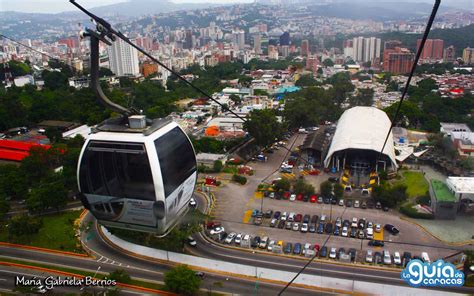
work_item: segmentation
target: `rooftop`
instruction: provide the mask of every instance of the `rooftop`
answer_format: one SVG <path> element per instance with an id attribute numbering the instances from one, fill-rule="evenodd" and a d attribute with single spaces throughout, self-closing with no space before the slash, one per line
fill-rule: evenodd
<path id="1" fill-rule="evenodd" d="M 457 193 L 474 193 L 474 177 L 448 177 L 447 180 L 447 184 Z"/>
<path id="2" fill-rule="evenodd" d="M 431 186 L 435 195 L 436 200 L 440 202 L 455 202 L 455 197 L 444 182 L 436 180 L 432 179 L 434 180 L 430 180 Z"/>

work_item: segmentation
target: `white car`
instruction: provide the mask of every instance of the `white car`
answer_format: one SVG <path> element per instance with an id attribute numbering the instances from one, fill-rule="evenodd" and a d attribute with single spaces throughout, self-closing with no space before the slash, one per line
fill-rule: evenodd
<path id="1" fill-rule="evenodd" d="M 336 248 L 334 247 L 333 246 L 330 250 L 329 258 L 335 259 L 336 257 Z"/>
<path id="2" fill-rule="evenodd" d="M 359 208 L 360 207 L 360 203 L 359 200 L 355 200 L 354 203 L 353 207 L 355 208 Z"/>
<path id="3" fill-rule="evenodd" d="M 219 234 L 224 232 L 225 231 L 224 227 L 220 226 L 216 227 L 210 231 L 210 234 L 213 235 Z"/>
<path id="4" fill-rule="evenodd" d="M 344 226 L 342 229 L 341 236 L 346 237 L 348 237 L 348 227 Z"/>
<path id="5" fill-rule="evenodd" d="M 423 262 L 427 263 L 431 263 L 430 259 L 427 252 L 422 252 L 421 254 L 421 258 L 423 261 Z"/>
<path id="6" fill-rule="evenodd" d="M 300 230 L 301 232 L 306 233 L 308 230 L 308 225 L 307 223 L 303 223 Z"/>
<path id="7" fill-rule="evenodd" d="M 389 265 L 392 264 L 392 260 L 389 252 L 390 251 L 384 250 L 383 255 L 383 261 L 385 265 Z"/>
<path id="8" fill-rule="evenodd" d="M 357 228 L 358 226 L 358 220 L 355 216 L 352 220 L 351 228 L 352 227 Z"/>
<path id="9" fill-rule="evenodd" d="M 375 227 L 375 232 L 380 233 L 381 231 L 381 225 L 380 224 L 376 224 Z"/>
<path id="10" fill-rule="evenodd" d="M 276 198 L 275 197 L 275 193 L 274 192 L 270 192 L 269 197 L 272 199 Z"/>
<path id="11" fill-rule="evenodd" d="M 194 208 L 197 207 L 197 203 L 195 199 L 193 198 L 191 198 L 189 202 L 189 206 L 194 207 Z"/>
<path id="12" fill-rule="evenodd" d="M 344 201 L 345 200 L 341 199 L 339 201 L 339 206 L 344 206 Z"/>
<path id="13" fill-rule="evenodd" d="M 289 201 L 290 200 L 291 201 L 295 201 L 296 199 L 296 194 L 291 194 L 290 197 Z"/>
<path id="14" fill-rule="evenodd" d="M 189 236 L 187 239 L 188 244 L 193 247 L 194 247 L 198 244 L 197 243 L 192 236 Z"/>
<path id="15" fill-rule="evenodd" d="M 293 231 L 298 231 L 300 227 L 299 223 L 297 223 L 295 222 L 292 227 Z"/>
<path id="16" fill-rule="evenodd" d="M 337 217 L 335 224 L 335 226 L 340 227 L 342 226 L 342 221 L 341 217 Z"/>
<path id="17" fill-rule="evenodd" d="M 401 257 L 399 252 L 394 252 L 393 260 L 394 264 L 399 265 L 401 265 L 402 261 L 401 263 Z"/>
<path id="18" fill-rule="evenodd" d="M 236 244 L 240 245 L 242 238 L 242 234 L 240 233 L 238 234 L 237 234 L 234 240 L 235 244 Z"/>
<path id="19" fill-rule="evenodd" d="M 366 236 L 368 239 L 372 239 L 373 237 L 373 228 L 367 228 L 366 231 Z"/>
<path id="20" fill-rule="evenodd" d="M 273 246 L 275 243 L 275 241 L 273 240 L 271 240 L 268 245 L 267 248 L 267 250 L 271 252 L 273 250 Z"/>
<path id="21" fill-rule="evenodd" d="M 225 242 L 225 243 L 230 244 L 231 244 L 235 237 L 236 237 L 236 233 L 234 232 L 232 232 L 226 237 Z"/>
<path id="22" fill-rule="evenodd" d="M 293 212 L 291 212 L 288 217 L 287 220 L 291 222 L 293 222 L 296 214 Z"/>
<path id="23" fill-rule="evenodd" d="M 371 250 L 367 250 L 365 261 L 369 263 L 372 263 L 373 261 L 373 251 Z"/>
<path id="24" fill-rule="evenodd" d="M 306 252 L 306 250 L 310 249 L 312 245 L 309 243 L 305 243 L 304 247 L 303 248 L 302 254 L 304 255 Z"/>
<path id="25" fill-rule="evenodd" d="M 287 219 L 288 213 L 287 212 L 283 212 L 280 218 L 281 221 L 286 221 Z"/>
<path id="26" fill-rule="evenodd" d="M 325 222 L 326 220 L 326 215 L 322 214 L 324 215 L 321 215 L 320 220 L 320 222 Z"/>
<path id="27" fill-rule="evenodd" d="M 270 239 L 266 236 L 262 238 L 259 244 L 259 248 L 264 249 L 266 248 L 269 240 Z"/>
<path id="28" fill-rule="evenodd" d="M 367 228 L 373 228 L 373 223 L 369 221 L 367 224 Z"/>

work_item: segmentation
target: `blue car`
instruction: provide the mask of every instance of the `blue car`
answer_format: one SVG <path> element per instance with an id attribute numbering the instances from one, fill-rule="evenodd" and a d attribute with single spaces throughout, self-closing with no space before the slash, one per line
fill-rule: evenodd
<path id="1" fill-rule="evenodd" d="M 322 222 L 320 222 L 318 226 L 318 231 L 317 229 L 318 234 L 323 234 L 324 232 L 324 223 Z"/>
<path id="2" fill-rule="evenodd" d="M 290 242 L 286 243 L 284 250 L 284 253 L 287 254 L 291 253 L 292 249 L 292 243 L 288 243 Z"/>
<path id="3" fill-rule="evenodd" d="M 256 217 L 259 211 L 260 210 L 254 209 L 252 213 L 251 217 Z"/>
<path id="4" fill-rule="evenodd" d="M 301 244 L 299 243 L 295 243 L 293 251 L 293 254 L 298 255 L 301 253 Z"/>
<path id="5" fill-rule="evenodd" d="M 336 226 L 334 230 L 334 235 L 339 236 L 340 232 L 340 227 L 338 226 Z"/>

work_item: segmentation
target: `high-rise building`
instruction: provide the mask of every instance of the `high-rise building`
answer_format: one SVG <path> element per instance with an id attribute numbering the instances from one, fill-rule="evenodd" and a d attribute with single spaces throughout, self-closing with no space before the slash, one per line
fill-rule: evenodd
<path id="1" fill-rule="evenodd" d="M 423 50 L 420 56 L 420 61 L 423 62 L 429 62 L 442 61 L 443 59 L 443 55 L 444 41 L 440 39 L 427 39 L 424 46 Z M 420 47 L 421 43 L 421 39 L 417 39 L 417 52 Z"/>
<path id="2" fill-rule="evenodd" d="M 371 62 L 375 59 L 380 59 L 381 43 L 381 39 L 373 37 L 366 38 L 362 37 L 356 37 L 352 39 L 353 49 L 353 53 L 352 57 L 355 61 L 360 62 Z"/>
<path id="3" fill-rule="evenodd" d="M 254 48 L 254 50 L 256 54 L 260 54 L 262 53 L 261 46 L 261 35 L 259 34 L 253 36 Z"/>
<path id="4" fill-rule="evenodd" d="M 319 61 L 317 56 L 308 56 L 308 58 L 306 60 L 306 69 L 312 71 L 313 73 L 317 73 Z"/>
<path id="5" fill-rule="evenodd" d="M 139 68 L 138 53 L 136 49 L 131 46 L 121 39 L 117 38 L 108 49 L 109 61 L 110 69 L 115 75 L 120 76 L 135 76 L 139 74 Z"/>
<path id="6" fill-rule="evenodd" d="M 268 58 L 271 59 L 278 60 L 279 56 L 278 50 L 275 46 L 271 45 L 269 45 L 268 48 Z"/>
<path id="7" fill-rule="evenodd" d="M 301 55 L 304 56 L 308 56 L 310 54 L 309 41 L 307 40 L 302 40 L 301 45 Z"/>
<path id="8" fill-rule="evenodd" d="M 468 47 L 463 50 L 462 60 L 463 60 L 465 64 L 474 64 L 474 48 L 473 48 Z"/>
<path id="9" fill-rule="evenodd" d="M 289 46 L 290 44 L 290 34 L 288 32 L 284 32 L 279 38 L 280 47 L 281 46 L 286 46 L 284 45 Z"/>
<path id="10" fill-rule="evenodd" d="M 245 47 L 245 31 L 241 30 L 236 30 L 232 32 L 232 41 L 234 48 L 236 48 L 240 50 L 243 50 Z"/>
<path id="11" fill-rule="evenodd" d="M 444 49 L 444 53 L 443 58 L 446 63 L 454 62 L 456 59 L 455 47 L 451 45 L 451 46 L 448 47 Z"/>
<path id="12" fill-rule="evenodd" d="M 384 50 L 383 63 L 383 67 L 384 71 L 396 74 L 404 74 L 409 73 L 413 64 L 415 55 L 408 50 L 409 49 L 398 47 L 393 48 L 395 49 L 388 49 Z"/>
<path id="13" fill-rule="evenodd" d="M 344 58 L 351 57 L 351 59 L 354 55 L 353 40 L 345 40 L 343 46 L 343 50 Z"/>
<path id="14" fill-rule="evenodd" d="M 289 56 L 289 47 L 288 45 L 284 45 L 280 47 L 282 57 L 286 58 L 287 57 Z"/>
<path id="15" fill-rule="evenodd" d="M 192 49 L 194 47 L 193 42 L 193 37 L 192 30 L 186 30 L 185 37 L 183 45 L 183 49 Z"/>
<path id="16" fill-rule="evenodd" d="M 395 49 L 396 47 L 400 47 L 402 46 L 402 42 L 398 40 L 388 40 L 384 42 L 384 51 L 388 49 Z"/>

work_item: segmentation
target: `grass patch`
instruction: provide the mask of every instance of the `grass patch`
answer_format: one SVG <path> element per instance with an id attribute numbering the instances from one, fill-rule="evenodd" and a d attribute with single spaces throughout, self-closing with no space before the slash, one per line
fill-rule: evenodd
<path id="1" fill-rule="evenodd" d="M 51 265 L 33 262 L 0 257 L 0 261 L 26 265 L 30 266 L 46 268 L 57 271 L 72 273 L 84 276 L 94 276 L 95 272 L 89 271 L 79 270 L 71 268 L 68 268 Z M 128 284 L 142 287 L 159 290 L 163 290 L 165 289 L 164 285 L 144 281 L 136 280 L 132 278 L 131 282 Z M 96 274 L 95 278 L 100 279 L 108 278 L 108 274 L 100 273 L 100 272 Z"/>
<path id="2" fill-rule="evenodd" d="M 20 244 L 51 249 L 80 253 L 84 253 L 78 240 L 75 235 L 75 228 L 74 223 L 79 217 L 82 211 L 68 211 L 55 214 L 41 216 L 43 223 L 38 233 L 30 236 L 19 239 L 10 239 L 8 236 L 8 231 L 5 226 L 0 229 L 0 241 Z"/>
<path id="3" fill-rule="evenodd" d="M 403 179 L 396 182 L 407 186 L 407 193 L 410 199 L 425 195 L 429 190 L 429 185 L 424 177 L 423 173 L 419 172 L 409 171 L 402 171 Z"/>

